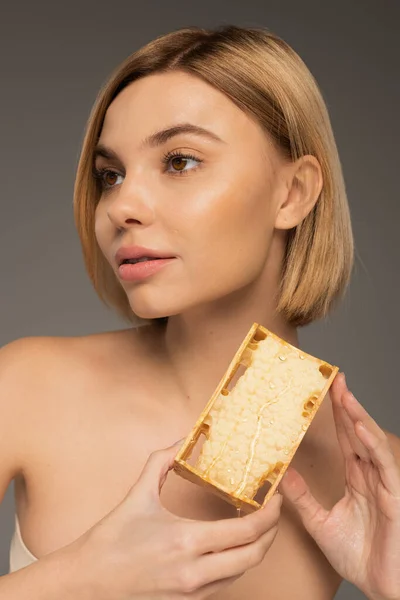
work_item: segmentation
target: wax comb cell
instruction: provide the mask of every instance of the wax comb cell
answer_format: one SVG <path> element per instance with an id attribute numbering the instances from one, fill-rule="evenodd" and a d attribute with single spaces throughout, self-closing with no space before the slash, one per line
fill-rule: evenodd
<path id="1" fill-rule="evenodd" d="M 178 474 L 200 485 L 204 485 L 236 506 L 248 512 L 262 506 L 253 499 L 267 481 L 270 485 L 262 505 L 271 497 L 298 447 L 339 369 L 315 357 L 301 351 L 255 322 L 238 350 L 228 369 L 175 459 L 174 468 Z M 187 462 L 201 433 L 205 439 L 194 465 Z M 240 368 L 243 372 L 230 390 L 229 384 Z"/>

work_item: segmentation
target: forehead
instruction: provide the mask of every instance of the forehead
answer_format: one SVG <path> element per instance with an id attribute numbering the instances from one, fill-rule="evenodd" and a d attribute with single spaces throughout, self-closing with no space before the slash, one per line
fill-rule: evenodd
<path id="1" fill-rule="evenodd" d="M 130 84 L 113 100 L 106 113 L 101 135 L 101 142 L 112 145 L 123 139 L 128 137 L 139 145 L 140 141 L 153 132 L 179 122 L 189 122 L 211 130 L 226 142 L 231 143 L 238 140 L 244 140 L 265 142 L 265 137 L 259 125 L 224 94 L 203 80 L 189 74 L 177 71 L 172 73 L 160 73 L 149 75 Z"/>

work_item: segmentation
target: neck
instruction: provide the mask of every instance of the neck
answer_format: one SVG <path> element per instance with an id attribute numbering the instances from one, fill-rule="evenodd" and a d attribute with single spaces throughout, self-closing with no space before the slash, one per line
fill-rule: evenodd
<path id="1" fill-rule="evenodd" d="M 198 308 L 188 313 L 170 316 L 166 324 L 154 326 L 158 348 L 162 352 L 163 362 L 177 387 L 179 404 L 183 403 L 184 408 L 200 413 L 216 388 L 240 345 L 255 321 L 298 348 L 298 337 L 296 328 L 290 325 L 275 313 L 272 306 L 257 309 L 254 298 L 244 306 L 239 297 L 235 303 L 230 296 L 229 303 L 229 310 L 225 307 L 212 304 L 212 309 Z"/>

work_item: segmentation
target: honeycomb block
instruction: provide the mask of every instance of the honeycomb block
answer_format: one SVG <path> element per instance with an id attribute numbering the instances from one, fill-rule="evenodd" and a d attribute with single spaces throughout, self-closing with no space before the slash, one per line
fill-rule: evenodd
<path id="1" fill-rule="evenodd" d="M 249 512 L 265 505 L 276 489 L 339 369 L 298 349 L 255 322 L 234 357 L 226 373 L 175 458 L 174 469 L 181 476 L 200 485 L 204 486 L 245 512 Z M 206 437 L 194 466 L 187 462 L 202 433 Z M 254 497 L 266 481 L 271 485 L 261 505 Z M 241 365 L 246 369 L 231 389 L 227 388 Z"/>

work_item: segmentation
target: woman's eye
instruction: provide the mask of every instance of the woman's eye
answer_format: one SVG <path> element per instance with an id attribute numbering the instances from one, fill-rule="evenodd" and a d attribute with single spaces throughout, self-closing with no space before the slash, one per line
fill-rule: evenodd
<path id="1" fill-rule="evenodd" d="M 169 153 L 163 156 L 162 163 L 167 166 L 170 164 L 172 166 L 172 170 L 165 168 L 164 171 L 170 174 L 180 176 L 185 175 L 190 171 L 196 170 L 197 166 L 187 169 L 188 164 L 190 161 L 200 163 L 202 162 L 202 160 L 190 154 L 184 154 L 176 152 L 174 153 Z M 118 183 L 118 178 L 122 178 L 123 176 L 113 170 L 104 168 L 100 169 L 93 167 L 93 176 L 99 183 L 102 190 L 105 191 L 114 188 Z"/>
<path id="2" fill-rule="evenodd" d="M 191 154 L 185 154 L 177 152 L 173 152 L 171 153 L 167 153 L 163 158 L 163 163 L 167 165 L 170 163 L 173 168 L 172 170 L 165 169 L 168 173 L 172 173 L 174 175 L 186 175 L 188 171 L 186 168 L 189 161 L 193 161 L 199 163 L 203 161 Z M 189 171 L 195 170 L 196 166 L 194 168 L 190 168 Z"/>
<path id="3" fill-rule="evenodd" d="M 115 178 L 122 177 L 122 175 L 120 175 L 116 172 L 112 170 L 108 169 L 94 169 L 93 174 L 94 178 L 100 182 L 100 187 L 104 190 L 115 187 Z"/>

